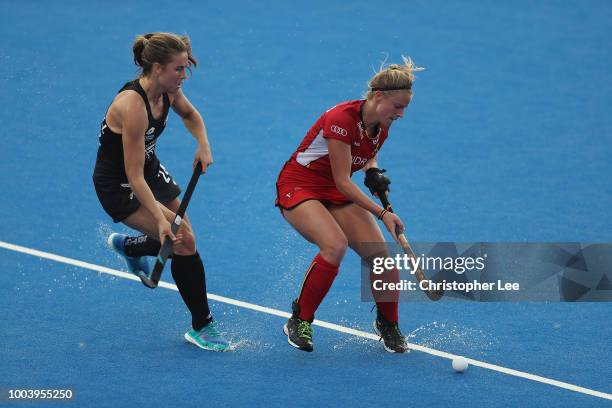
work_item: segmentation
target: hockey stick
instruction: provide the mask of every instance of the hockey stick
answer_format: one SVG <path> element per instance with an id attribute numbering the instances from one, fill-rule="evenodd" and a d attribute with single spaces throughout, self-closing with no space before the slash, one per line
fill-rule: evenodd
<path id="1" fill-rule="evenodd" d="M 171 256 L 173 242 L 167 235 L 157 256 L 153 270 L 149 276 L 142 273 L 139 276 L 144 285 L 152 289 L 157 288 L 164 266 L 170 254 Z M 176 234 L 182 222 L 186 210 L 197 183 L 202 172 L 202 167 L 200 162 L 198 162 L 194 170 L 182 200 L 175 217 L 171 225 L 171 230 L 173 234 Z"/>
<path id="2" fill-rule="evenodd" d="M 409 257 L 416 261 L 416 257 L 405 236 L 398 225 L 396 225 L 395 232 L 404 251 Z M 430 300 L 435 301 L 440 300 L 444 294 L 444 290 L 424 290 L 425 294 Z M 388 212 L 394 212 L 388 200 L 386 193 L 383 190 L 382 192 L 376 192 L 383 206 Z M 414 274 L 420 285 L 423 280 L 428 280 L 418 263 Z"/>

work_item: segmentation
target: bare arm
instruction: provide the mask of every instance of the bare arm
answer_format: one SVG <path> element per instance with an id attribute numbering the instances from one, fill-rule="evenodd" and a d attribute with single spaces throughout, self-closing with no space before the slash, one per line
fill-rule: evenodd
<path id="1" fill-rule="evenodd" d="M 354 184 L 350 177 L 351 173 L 351 154 L 350 145 L 334 139 L 327 139 L 330 159 L 334 181 L 339 191 L 356 204 L 377 216 L 382 212 L 383 208 L 367 197 L 359 187 Z"/>
<path id="2" fill-rule="evenodd" d="M 350 177 L 351 173 L 351 154 L 350 145 L 334 139 L 327 139 L 330 160 L 334 181 L 339 191 L 356 204 L 378 217 L 384 209 L 368 197 L 358 186 L 354 184 Z M 403 225 L 398 217 L 394 214 L 387 212 L 383 218 L 385 225 L 395 239 L 397 239 L 395 232 L 395 224 L 399 225 L 403 230 Z"/>
<path id="3" fill-rule="evenodd" d="M 124 155 L 124 161 L 125 171 L 131 188 L 139 201 L 153 216 L 158 225 L 160 236 L 160 242 L 163 241 L 163 235 L 173 235 L 167 233 L 169 229 L 169 223 L 164 216 L 150 188 L 144 178 L 145 150 L 145 142 L 143 136 L 147 129 L 148 121 L 146 109 L 139 95 L 128 95 L 119 102 L 118 111 L 122 125 L 122 139 Z"/>
<path id="4" fill-rule="evenodd" d="M 193 166 L 199 161 L 202 163 L 202 171 L 205 172 L 208 166 L 212 164 L 213 160 L 210 146 L 204 121 L 197 109 L 193 106 L 180 89 L 172 103 L 173 110 L 181 117 L 185 126 L 197 141 L 198 145 L 195 155 Z"/>

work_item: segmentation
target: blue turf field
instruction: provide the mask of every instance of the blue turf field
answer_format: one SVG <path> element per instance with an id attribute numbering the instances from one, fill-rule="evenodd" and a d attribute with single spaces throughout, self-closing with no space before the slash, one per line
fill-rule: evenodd
<path id="1" fill-rule="evenodd" d="M 154 0 L 110 5 L 105 2 L 0 2 L 0 167 L 2 226 L 1 241 L 119 270 L 122 262 L 105 247 L 107 233 L 125 229 L 112 223 L 98 203 L 91 181 L 100 121 L 117 88 L 136 74 L 130 58 L 133 36 L 150 31 L 189 33 L 201 65 L 183 89 L 206 119 L 216 164 L 200 182 L 189 210 L 207 270 L 210 293 L 285 311 L 296 294 L 304 271 L 316 251 L 288 227 L 273 206 L 276 175 L 314 120 L 334 103 L 358 97 L 386 52 L 393 63 L 404 53 L 426 68 L 415 84 L 415 96 L 403 120 L 395 123 L 379 161 L 391 174 L 393 205 L 406 224 L 409 237 L 419 241 L 612 242 L 612 115 L 612 42 L 612 3 L 605 1 L 490 2 L 484 1 L 418 2 L 310 2 L 308 6 L 281 2 L 183 2 L 175 4 Z M 77 406 L 181 406 L 189 404 L 240 406 L 488 406 L 610 406 L 605 399 L 474 366 L 464 375 L 454 374 L 447 359 L 416 351 L 404 356 L 388 355 L 377 342 L 316 326 L 314 354 L 306 354 L 289 347 L 282 332 L 283 318 L 215 301 L 211 302 L 215 315 L 238 347 L 233 354 L 204 353 L 181 341 L 190 320 L 177 293 L 169 289 L 145 290 L 142 284 L 0 247 L 0 331 L 0 388 L 73 388 Z M 400 305 L 401 326 L 413 343 L 607 393 L 612 393 L 610 304 L 509 303 L 422 303 Z M 317 316 L 321 320 L 370 332 L 370 304 L 359 302 L 359 260 L 351 253 Z M 189 177 L 194 144 L 174 114 L 158 144 L 158 156 L 184 188 Z"/>

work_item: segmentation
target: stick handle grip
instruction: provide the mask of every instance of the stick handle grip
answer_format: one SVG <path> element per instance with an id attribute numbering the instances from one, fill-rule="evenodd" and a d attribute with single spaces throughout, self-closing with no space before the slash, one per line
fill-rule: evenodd
<path id="1" fill-rule="evenodd" d="M 405 253 L 412 259 L 417 259 L 403 232 L 402 232 L 398 224 L 395 227 L 395 232 L 402 247 Z M 377 194 L 381 203 L 386 210 L 390 212 L 394 212 L 388 199 L 385 191 L 377 191 Z M 443 297 L 444 291 L 434 291 L 428 290 L 424 292 L 430 300 L 436 301 Z M 415 277 L 419 283 L 427 279 L 420 266 L 417 266 L 415 273 Z"/>
<path id="2" fill-rule="evenodd" d="M 157 257 L 150 277 L 141 274 L 140 278 L 144 285 L 150 288 L 156 288 L 159 282 L 165 264 L 172 251 L 172 242 L 170 238 L 166 236 Z M 176 234 L 181 224 L 189 202 L 202 172 L 202 166 L 199 161 L 194 169 L 194 170 L 188 185 L 171 226 L 171 230 L 173 234 Z"/>
<path id="3" fill-rule="evenodd" d="M 378 191 L 377 194 L 381 202 L 381 203 L 386 210 L 392 213 L 394 212 L 390 203 L 388 199 L 385 191 Z M 403 240 L 407 242 L 403 234 L 399 225 L 395 225 L 395 232 L 396 236 L 400 239 L 401 242 L 401 237 L 403 237 Z"/>

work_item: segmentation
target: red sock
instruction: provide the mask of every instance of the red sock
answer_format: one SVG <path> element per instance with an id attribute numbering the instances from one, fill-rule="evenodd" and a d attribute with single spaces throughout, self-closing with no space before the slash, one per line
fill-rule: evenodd
<path id="1" fill-rule="evenodd" d="M 378 302 L 377 307 L 378 311 L 389 321 L 392 323 L 398 323 L 398 302 Z"/>
<path id="2" fill-rule="evenodd" d="M 300 319 L 310 321 L 314 320 L 314 313 L 322 301 L 329 290 L 339 270 L 338 266 L 332 264 L 327 261 L 318 253 L 307 270 L 298 300 L 300 308 Z"/>
<path id="3" fill-rule="evenodd" d="M 376 305 L 378 310 L 386 319 L 392 323 L 398 323 L 398 309 L 399 291 L 393 291 L 389 290 L 381 291 L 374 291 L 372 286 L 372 291 Z M 388 283 L 392 282 L 396 283 L 399 282 L 399 270 L 395 269 L 385 271 L 382 275 L 378 275 L 370 274 L 371 282 L 375 279 L 382 279 L 382 281 Z"/>

